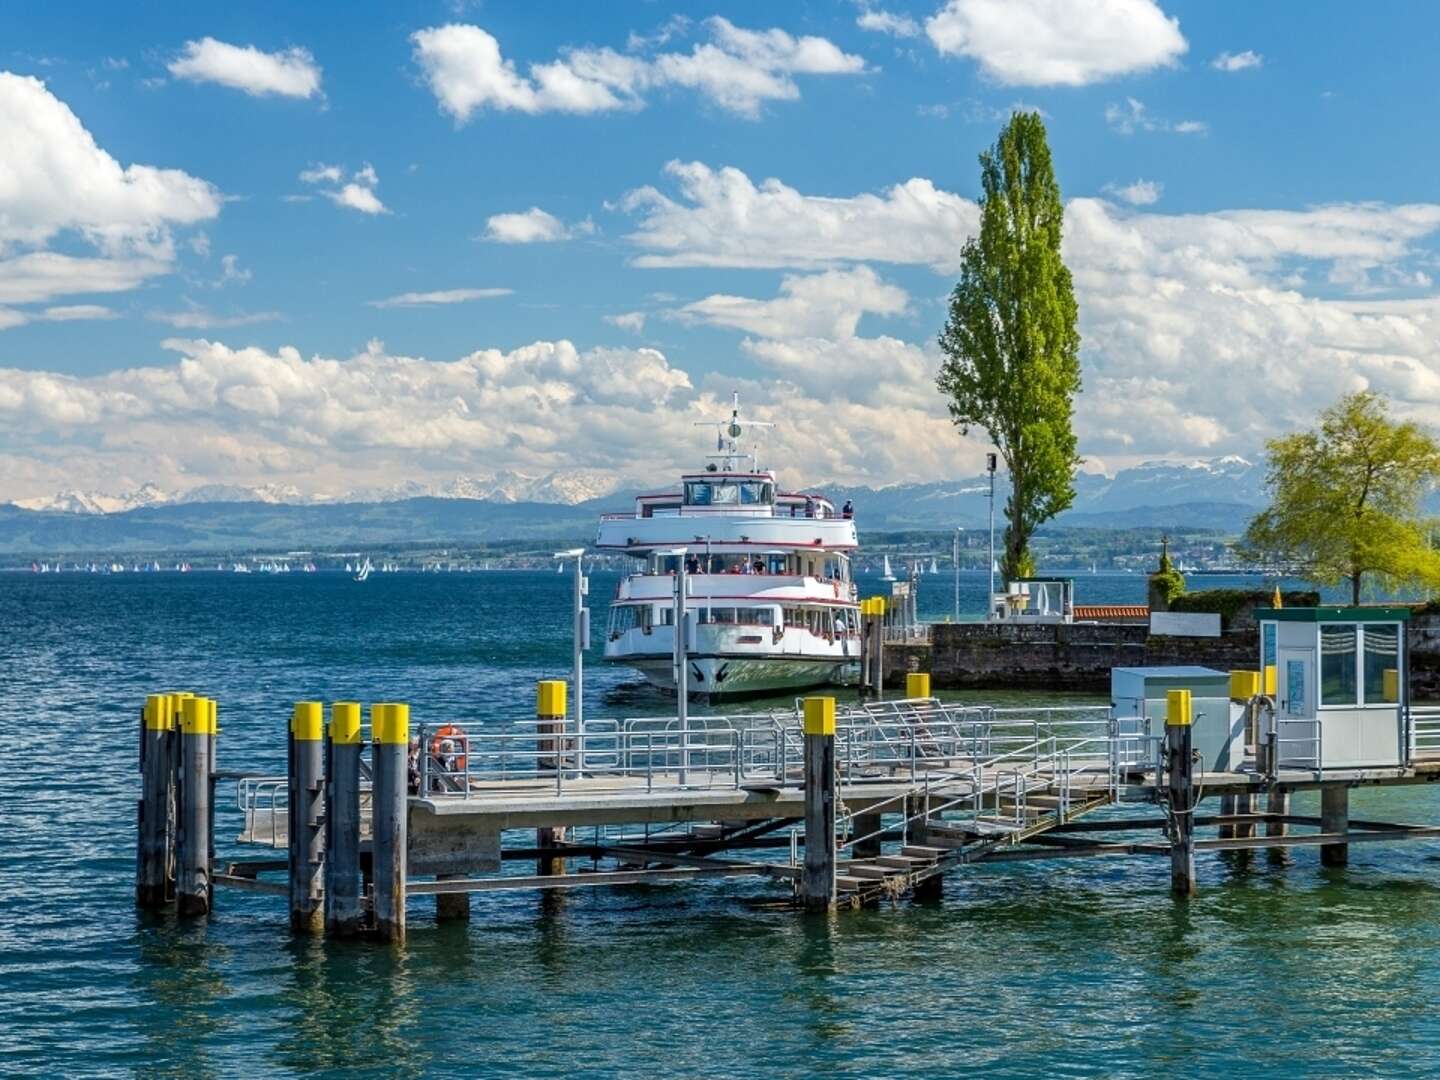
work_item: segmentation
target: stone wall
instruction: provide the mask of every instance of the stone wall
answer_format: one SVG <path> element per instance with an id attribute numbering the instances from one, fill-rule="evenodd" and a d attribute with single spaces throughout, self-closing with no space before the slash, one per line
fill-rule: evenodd
<path id="1" fill-rule="evenodd" d="M 934 689 L 1054 689 L 1108 692 L 1112 667 L 1195 665 L 1225 671 L 1258 668 L 1259 646 L 1257 625 L 1225 631 L 1220 638 L 1151 636 L 1146 625 L 1115 623 L 1083 623 L 1036 625 L 964 623 L 933 625 L 931 645 L 885 646 L 886 686 L 903 687 L 906 672 L 929 671 Z M 1440 700 L 1440 613 L 1415 615 L 1409 626 L 1412 700 Z"/>

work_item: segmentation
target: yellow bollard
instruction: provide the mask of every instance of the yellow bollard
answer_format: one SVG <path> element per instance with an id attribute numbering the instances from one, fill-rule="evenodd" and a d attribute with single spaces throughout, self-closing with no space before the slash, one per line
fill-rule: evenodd
<path id="1" fill-rule="evenodd" d="M 322 740 L 324 731 L 323 712 L 323 704 L 317 701 L 297 702 L 293 708 L 290 732 L 296 741 L 307 742 L 317 742 Z"/>
<path id="2" fill-rule="evenodd" d="M 1173 689 L 1167 691 L 1166 700 L 1167 707 L 1166 716 L 1166 727 L 1190 726 L 1193 720 L 1192 709 L 1192 695 L 1189 689 Z"/>
<path id="3" fill-rule="evenodd" d="M 927 699 L 931 697 L 930 674 L 921 672 L 907 673 L 906 680 L 906 697 L 910 699 Z"/>
<path id="4" fill-rule="evenodd" d="M 836 729 L 836 700 L 832 697 L 806 697 L 803 703 L 803 733 L 808 736 L 815 735 L 834 736 Z"/>
<path id="5" fill-rule="evenodd" d="M 338 702 L 331 705 L 331 718 L 329 730 L 331 742 L 340 745 L 355 745 L 361 743 L 361 705 L 357 702 Z"/>
<path id="6" fill-rule="evenodd" d="M 371 706 L 372 762 L 372 854 L 374 910 L 376 929 L 382 940 L 397 942 L 404 941 L 406 931 L 405 900 L 408 851 L 408 785 L 409 705 L 401 703 L 380 703 Z"/>
<path id="7" fill-rule="evenodd" d="M 1247 701 L 1260 694 L 1261 678 L 1261 673 L 1257 671 L 1234 670 L 1229 673 L 1229 694 L 1231 699 L 1239 701 Z"/>

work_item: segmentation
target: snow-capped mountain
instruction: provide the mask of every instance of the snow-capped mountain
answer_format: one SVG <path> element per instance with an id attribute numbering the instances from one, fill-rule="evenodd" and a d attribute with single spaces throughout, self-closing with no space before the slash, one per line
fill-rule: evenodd
<path id="1" fill-rule="evenodd" d="M 65 490 L 54 495 L 15 500 L 14 505 L 31 510 L 84 514 L 108 514 L 172 503 L 258 503 L 294 505 L 392 502 L 424 497 L 510 503 L 533 502 L 571 506 L 613 493 L 628 482 L 601 470 L 574 470 L 534 476 L 504 470 L 490 477 L 459 476 L 437 484 L 408 481 L 385 487 L 356 489 L 340 494 L 308 494 L 291 485 L 268 485 L 206 484 L 171 493 L 150 482 L 120 495 L 94 491 Z"/>

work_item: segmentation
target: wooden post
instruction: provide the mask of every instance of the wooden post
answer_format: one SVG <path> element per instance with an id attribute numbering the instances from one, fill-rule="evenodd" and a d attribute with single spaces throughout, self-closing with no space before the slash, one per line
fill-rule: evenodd
<path id="1" fill-rule="evenodd" d="M 177 908 L 180 915 L 208 914 L 212 903 L 210 812 L 210 772 L 216 731 L 216 704 L 211 698 L 189 697 L 183 700 L 180 727 L 180 772 L 177 838 Z"/>
<path id="2" fill-rule="evenodd" d="M 567 684 L 561 680 L 545 680 L 537 683 L 537 769 L 542 772 L 553 771 L 558 776 L 563 764 L 563 757 Z M 541 827 L 536 829 L 536 845 L 541 848 L 554 848 L 566 840 L 566 830 L 562 827 Z M 537 874 L 544 876 L 560 876 L 566 873 L 566 861 L 562 856 L 542 856 L 537 859 Z"/>
<path id="3" fill-rule="evenodd" d="M 136 902 L 139 908 L 151 910 L 163 907 L 168 902 L 170 891 L 169 870 L 173 854 L 171 842 L 173 835 L 170 813 L 170 799 L 173 783 L 171 742 L 174 738 L 173 698 L 169 695 L 149 695 L 146 700 L 140 723 L 140 751 L 141 793 L 137 810 L 137 847 Z"/>
<path id="4" fill-rule="evenodd" d="M 393 942 L 403 942 L 406 931 L 406 909 L 405 900 L 408 848 L 407 822 L 408 808 L 409 705 L 401 702 L 371 705 L 372 759 L 373 786 L 372 866 L 375 925 L 380 939 Z"/>
<path id="5" fill-rule="evenodd" d="M 302 702 L 295 704 L 289 729 L 288 810 L 289 884 L 290 925 L 293 933 L 318 934 L 323 929 L 325 832 L 327 812 L 324 776 L 324 728 L 323 705 L 319 702 Z"/>
<path id="6" fill-rule="evenodd" d="M 1170 810 L 1172 821 L 1171 844 L 1171 869 L 1172 893 L 1185 897 L 1195 895 L 1194 797 L 1191 693 L 1187 690 L 1169 690 L 1167 694 L 1166 732 L 1169 754 L 1168 782 Z"/>
<path id="7" fill-rule="evenodd" d="M 1348 832 L 1348 788 L 1342 784 L 1329 784 L 1321 789 L 1321 831 L 1328 834 L 1333 833 L 1343 834 Z M 1348 843 L 1336 843 L 1321 845 L 1321 865 L 1333 867 L 1344 867 L 1348 861 Z"/>
<path id="8" fill-rule="evenodd" d="M 805 782 L 804 786 L 805 846 L 801 888 L 802 902 L 808 912 L 833 910 L 836 899 L 836 878 L 835 699 L 831 697 L 812 697 L 804 699 L 803 712 Z"/>
<path id="9" fill-rule="evenodd" d="M 1269 792 L 1267 802 L 1267 814 L 1281 816 L 1288 815 L 1290 811 L 1290 793 L 1277 787 L 1272 787 Z M 1266 824 L 1266 837 L 1283 837 L 1287 835 L 1288 825 L 1283 821 L 1270 820 Z M 1267 848 L 1268 859 L 1273 863 L 1281 863 L 1287 860 L 1287 849 L 1281 846 Z"/>
<path id="10" fill-rule="evenodd" d="M 1232 816 L 1236 813 L 1236 797 L 1232 795 L 1222 795 L 1220 799 L 1220 813 L 1221 817 Z M 1218 828 L 1218 838 L 1223 839 L 1233 839 L 1237 833 L 1234 825 L 1229 823 L 1221 823 Z"/>
<path id="11" fill-rule="evenodd" d="M 1255 796 L 1248 792 L 1234 797 L 1234 812 L 1238 815 L 1246 816 L 1254 814 L 1256 810 Z M 1252 838 L 1256 835 L 1254 821 L 1236 825 L 1233 833 L 1236 838 L 1247 839 Z"/>
<path id="12" fill-rule="evenodd" d="M 324 832 L 324 912 L 326 933 L 335 937 L 352 937 L 360 931 L 362 920 L 359 873 L 360 846 L 359 772 L 363 743 L 361 737 L 361 706 L 354 701 L 332 704 L 326 751 L 325 785 L 326 825 Z"/>

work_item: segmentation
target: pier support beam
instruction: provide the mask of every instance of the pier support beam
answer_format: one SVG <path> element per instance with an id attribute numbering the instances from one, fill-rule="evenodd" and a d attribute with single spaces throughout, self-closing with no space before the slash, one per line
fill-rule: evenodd
<path id="1" fill-rule="evenodd" d="M 1238 815 L 1245 816 L 1254 814 L 1256 809 L 1256 797 L 1252 794 L 1246 793 L 1234 797 L 1234 812 Z M 1248 823 L 1239 824 L 1234 827 L 1234 836 L 1239 839 L 1249 839 L 1255 836 L 1255 825 L 1252 821 Z"/>
<path id="2" fill-rule="evenodd" d="M 1191 693 L 1187 690 L 1169 690 L 1167 696 L 1166 735 L 1168 747 L 1168 790 L 1171 821 L 1171 891 L 1177 896 L 1187 897 L 1196 894 L 1195 867 L 1193 761 Z"/>
<path id="3" fill-rule="evenodd" d="M 467 891 L 456 893 L 436 893 L 436 922 L 453 921 L 468 921 L 470 917 L 470 895 Z M 449 874 L 445 875 L 437 875 L 437 881 L 441 881 L 464 878 L 464 874 Z"/>
<path id="4" fill-rule="evenodd" d="M 362 911 L 360 897 L 360 820 L 359 802 L 360 759 L 363 746 L 361 735 L 361 706 L 354 701 L 332 704 L 326 752 L 327 756 L 325 775 L 326 827 L 324 831 L 324 912 L 326 934 L 339 938 L 356 936 L 362 926 Z"/>
<path id="5" fill-rule="evenodd" d="M 405 898 L 408 846 L 407 826 L 408 800 L 407 762 L 409 739 L 409 704 L 387 703 L 371 705 L 373 800 L 372 858 L 375 926 L 381 941 L 404 942 L 406 932 Z"/>
<path id="6" fill-rule="evenodd" d="M 1272 815 L 1271 820 L 1267 821 L 1265 833 L 1267 837 L 1283 837 L 1287 835 L 1288 826 L 1284 820 L 1277 820 L 1275 816 L 1282 817 L 1289 815 L 1291 798 L 1289 792 L 1276 787 L 1270 790 L 1267 800 L 1267 814 Z M 1273 863 L 1284 863 L 1288 857 L 1285 847 L 1276 846 L 1268 849 L 1268 860 Z"/>
<path id="7" fill-rule="evenodd" d="M 199 697 L 188 697 L 183 700 L 180 727 L 180 772 L 177 838 L 177 908 L 180 915 L 202 915 L 211 911 L 213 886 L 211 867 L 210 805 L 213 744 L 217 732 L 215 700 Z"/>
<path id="8" fill-rule="evenodd" d="M 563 761 L 567 686 L 563 680 L 545 680 L 537 683 L 537 772 L 552 771 L 559 783 Z M 549 848 L 565 843 L 568 831 L 563 827 L 541 827 L 536 830 L 536 847 Z M 557 876 L 566 874 L 566 860 L 556 856 L 541 856 L 537 861 L 537 874 L 544 876 Z"/>
<path id="9" fill-rule="evenodd" d="M 173 854 L 171 844 L 173 828 L 170 812 L 173 779 L 174 699 L 169 695 L 149 695 L 141 715 L 140 749 L 141 794 L 137 815 L 137 848 L 136 903 L 139 908 L 150 910 L 161 908 L 168 902 L 170 891 L 169 870 Z"/>
<path id="10" fill-rule="evenodd" d="M 1236 813 L 1236 797 L 1231 795 L 1225 795 L 1220 797 L 1220 813 L 1221 817 L 1232 816 Z M 1223 823 L 1218 826 L 1218 838 L 1223 839 L 1233 839 L 1236 834 L 1236 828 L 1233 824 Z"/>
<path id="11" fill-rule="evenodd" d="M 883 828 L 882 814 L 877 812 L 855 813 L 851 821 L 852 835 L 857 838 L 851 845 L 851 850 L 855 858 L 873 858 L 883 854 L 880 833 Z"/>
<path id="12" fill-rule="evenodd" d="M 1348 833 L 1348 807 L 1349 789 L 1342 785 L 1336 784 L 1323 787 L 1321 791 L 1321 832 L 1326 833 Z M 1321 865 L 1333 867 L 1344 867 L 1348 861 L 1348 843 L 1321 845 Z"/>
<path id="13" fill-rule="evenodd" d="M 288 782 L 289 907 L 291 931 L 302 934 L 318 934 L 323 929 L 325 828 L 327 814 L 324 779 L 324 720 L 322 702 L 299 702 L 294 707 L 289 733 Z"/>
<path id="14" fill-rule="evenodd" d="M 804 791 L 805 831 L 804 861 L 801 882 L 801 897 L 805 910 L 813 912 L 833 910 L 836 899 L 836 868 L 835 699 L 830 697 L 805 698 L 803 721 L 805 777 Z"/>

